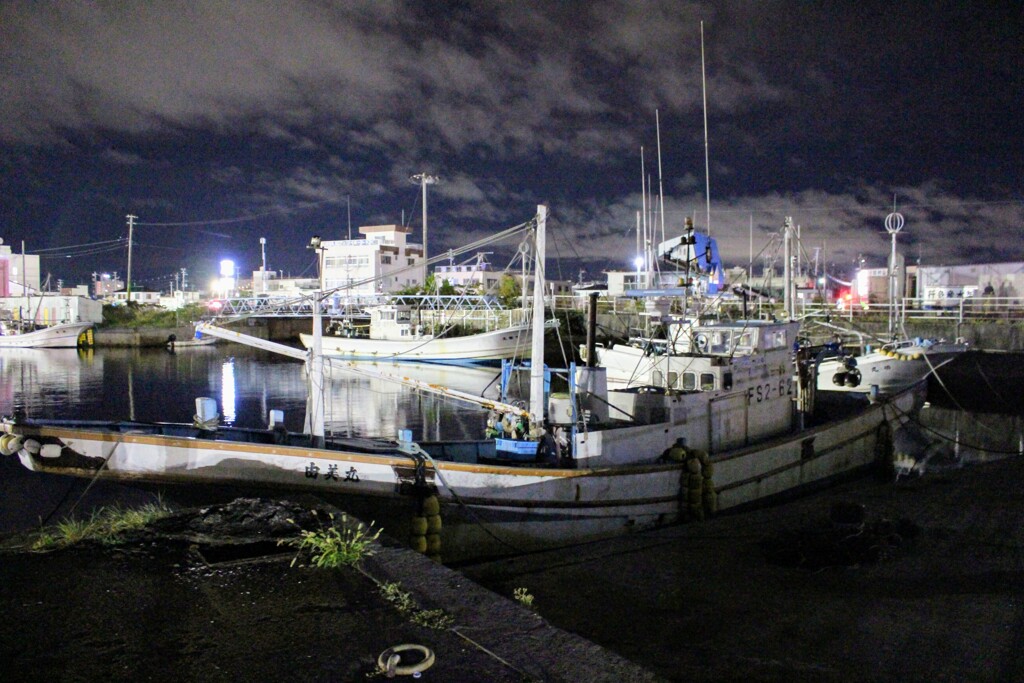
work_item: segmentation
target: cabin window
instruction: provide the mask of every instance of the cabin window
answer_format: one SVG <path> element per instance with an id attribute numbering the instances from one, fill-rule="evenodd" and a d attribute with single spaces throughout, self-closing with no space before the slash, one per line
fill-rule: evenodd
<path id="1" fill-rule="evenodd" d="M 715 387 L 715 377 L 713 373 L 700 373 L 700 390 L 705 391 L 713 390 Z"/>
<path id="2" fill-rule="evenodd" d="M 733 376 L 732 372 L 725 372 L 723 375 L 723 389 L 727 390 L 731 390 L 733 386 Z"/>
<path id="3" fill-rule="evenodd" d="M 668 377 L 668 386 L 675 388 L 678 388 L 678 384 L 679 378 L 677 372 L 669 372 Z"/>
<path id="4" fill-rule="evenodd" d="M 753 349 L 753 335 L 751 331 L 748 331 L 741 334 L 738 340 L 737 347 L 742 350 L 749 351 Z"/>
<path id="5" fill-rule="evenodd" d="M 659 370 L 653 370 L 652 373 L 652 383 L 656 386 L 661 386 L 664 378 L 663 373 Z"/>
<path id="6" fill-rule="evenodd" d="M 786 334 L 785 330 L 777 330 L 770 335 L 767 341 L 769 342 L 766 348 L 784 348 L 786 345 Z"/>
<path id="7" fill-rule="evenodd" d="M 696 389 L 697 385 L 696 377 L 696 373 L 692 372 L 685 372 L 683 375 L 683 389 L 685 390 L 692 391 Z"/>

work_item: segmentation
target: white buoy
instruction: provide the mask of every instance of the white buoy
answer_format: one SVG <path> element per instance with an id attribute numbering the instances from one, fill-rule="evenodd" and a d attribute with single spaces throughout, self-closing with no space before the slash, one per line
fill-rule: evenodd
<path id="1" fill-rule="evenodd" d="M 41 448 L 41 444 L 37 440 L 33 439 L 28 439 L 24 441 L 24 450 L 30 454 L 35 455 L 39 454 Z"/>
<path id="2" fill-rule="evenodd" d="M 41 447 L 39 455 L 43 458 L 52 459 L 58 458 L 61 456 L 62 446 L 58 444 L 46 444 Z"/>
<path id="3" fill-rule="evenodd" d="M 195 399 L 196 411 L 196 422 L 201 425 L 215 425 L 218 420 L 217 405 L 215 399 L 208 397 L 199 397 Z"/>

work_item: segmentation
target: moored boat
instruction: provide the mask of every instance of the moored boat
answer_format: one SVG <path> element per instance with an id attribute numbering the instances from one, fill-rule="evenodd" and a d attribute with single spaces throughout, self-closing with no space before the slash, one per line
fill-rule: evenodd
<path id="1" fill-rule="evenodd" d="M 349 361 L 383 361 L 461 364 L 499 364 L 502 359 L 527 356 L 530 348 L 530 325 L 514 325 L 498 329 L 461 336 L 435 336 L 424 331 L 423 326 L 415 321 L 415 311 L 408 305 L 387 304 L 370 309 L 369 333 L 364 337 L 344 330 L 338 334 L 323 335 L 321 352 L 328 357 Z M 300 334 L 301 343 L 308 349 L 313 345 L 312 334 Z"/>
<path id="2" fill-rule="evenodd" d="M 818 388 L 842 391 L 869 392 L 874 391 L 884 394 L 895 393 L 925 379 L 969 349 L 966 343 L 918 339 L 886 344 L 872 351 L 857 355 L 837 352 L 835 357 L 821 361 L 818 370 Z"/>
<path id="3" fill-rule="evenodd" d="M 92 346 L 93 342 L 92 329 L 94 324 L 68 322 L 25 329 L 5 324 L 0 328 L 0 348 L 71 348 L 87 346 Z"/>
<path id="4" fill-rule="evenodd" d="M 419 537 L 427 549 L 449 560 L 506 554 L 583 542 L 658 526 L 793 493 L 888 459 L 893 431 L 921 404 L 923 384 L 879 401 L 816 390 L 812 351 L 793 351 L 799 324 L 791 321 L 745 321 L 718 328 L 722 334 L 746 336 L 747 353 L 701 351 L 700 383 L 693 388 L 645 386 L 608 390 L 603 368 L 567 373 L 569 392 L 545 397 L 543 357 L 543 286 L 535 286 L 530 407 L 488 399 L 490 434 L 476 440 L 415 443 L 405 431 L 395 439 L 340 439 L 324 434 L 316 384 L 325 377 L 315 333 L 310 353 L 291 348 L 283 352 L 308 362 L 311 382 L 308 434 L 286 433 L 276 412 L 265 431 L 220 427 L 208 400 L 199 400 L 192 425 L 4 419 L 0 450 L 35 471 L 160 484 L 181 483 L 285 489 L 342 498 L 344 507 L 382 524 L 390 535 Z M 536 225 L 538 267 L 543 264 L 546 207 L 539 207 Z M 209 327 L 207 331 L 243 342 L 239 334 Z"/>

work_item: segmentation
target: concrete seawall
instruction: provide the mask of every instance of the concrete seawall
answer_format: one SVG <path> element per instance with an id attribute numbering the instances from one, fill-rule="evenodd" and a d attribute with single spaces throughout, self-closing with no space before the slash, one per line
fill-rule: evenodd
<path id="1" fill-rule="evenodd" d="M 193 339 L 195 332 L 193 325 L 164 328 L 147 327 L 133 328 L 97 328 L 94 334 L 96 345 L 100 347 L 162 347 L 167 343 L 169 336 L 173 334 L 178 341 Z M 309 332 L 311 323 L 309 319 L 297 318 L 251 318 L 226 326 L 257 338 L 278 341 L 297 340 L 299 333 Z"/>
<path id="2" fill-rule="evenodd" d="M 962 338 L 975 348 L 995 350 L 1018 351 L 1024 350 L 1024 322 L 1012 321 L 981 320 L 959 323 L 954 319 L 906 322 L 904 328 L 908 336 L 952 340 Z M 170 335 L 174 334 L 179 341 L 194 338 L 194 329 L 191 325 L 172 328 L 97 328 L 95 335 L 97 346 L 118 347 L 155 347 L 165 345 Z M 250 318 L 227 326 L 263 340 L 282 341 L 297 340 L 300 333 L 309 332 L 311 324 L 309 318 Z M 629 329 L 640 324 L 639 316 L 619 314 L 599 314 L 598 319 L 599 338 L 626 337 Z M 887 322 L 856 322 L 856 329 L 875 338 L 886 337 Z"/>

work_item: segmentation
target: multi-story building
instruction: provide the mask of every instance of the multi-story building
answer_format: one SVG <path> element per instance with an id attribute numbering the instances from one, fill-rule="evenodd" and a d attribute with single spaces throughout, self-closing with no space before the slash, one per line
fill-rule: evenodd
<path id="1" fill-rule="evenodd" d="M 411 229 L 397 225 L 361 226 L 358 231 L 366 237 L 360 239 L 321 241 L 321 285 L 324 290 L 347 287 L 347 293 L 354 295 L 369 295 L 396 291 L 413 286 L 422 286 L 427 276 L 422 245 L 406 243 L 406 237 Z"/>
<path id="2" fill-rule="evenodd" d="M 439 282 L 446 281 L 459 290 L 476 289 L 482 293 L 494 293 L 503 273 L 494 271 L 486 260 L 485 254 L 481 253 L 475 257 L 476 262 L 468 264 L 461 264 L 439 265 L 434 269 L 435 280 Z"/>
<path id="3" fill-rule="evenodd" d="M 0 297 L 17 296 L 23 296 L 27 293 L 38 293 L 40 289 L 40 264 L 38 255 L 14 254 L 11 248 L 0 239 Z"/>

